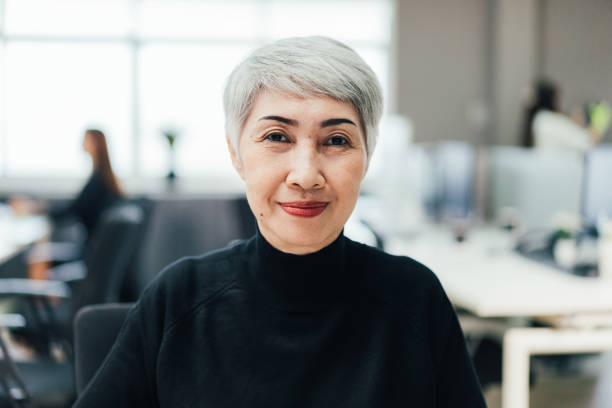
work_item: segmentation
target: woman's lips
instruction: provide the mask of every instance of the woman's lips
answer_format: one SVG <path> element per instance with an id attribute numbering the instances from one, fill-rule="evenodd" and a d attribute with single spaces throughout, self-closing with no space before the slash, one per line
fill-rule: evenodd
<path id="1" fill-rule="evenodd" d="M 328 202 L 307 201 L 301 201 L 299 202 L 283 202 L 279 203 L 282 209 L 289 214 L 302 217 L 312 217 L 316 216 L 320 214 L 324 211 L 328 204 Z"/>

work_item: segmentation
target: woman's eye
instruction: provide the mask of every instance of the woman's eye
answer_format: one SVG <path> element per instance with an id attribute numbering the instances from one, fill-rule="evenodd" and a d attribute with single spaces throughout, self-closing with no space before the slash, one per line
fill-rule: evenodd
<path id="1" fill-rule="evenodd" d="M 265 137 L 265 139 L 274 142 L 288 142 L 288 140 L 287 136 L 281 133 L 271 133 Z"/>
<path id="2" fill-rule="evenodd" d="M 338 146 L 348 145 L 349 143 L 347 139 L 345 137 L 341 136 L 334 136 L 329 139 L 328 140 L 327 144 L 329 145 Z"/>

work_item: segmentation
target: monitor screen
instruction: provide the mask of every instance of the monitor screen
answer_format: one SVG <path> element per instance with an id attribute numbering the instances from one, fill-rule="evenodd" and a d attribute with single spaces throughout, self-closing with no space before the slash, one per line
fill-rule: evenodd
<path id="1" fill-rule="evenodd" d="M 590 150 L 586 156 L 585 161 L 582 202 L 582 214 L 585 220 L 586 226 L 596 226 L 603 219 L 612 219 L 612 145 L 606 146 L 599 146 Z"/>
<path id="2" fill-rule="evenodd" d="M 443 219 L 460 219 L 469 218 L 473 215 L 474 197 L 474 185 L 475 163 L 476 156 L 474 148 L 469 144 L 461 142 L 448 142 L 440 143 L 437 150 L 437 170 L 438 186 L 439 190 L 438 195 L 438 208 L 440 215 Z"/>

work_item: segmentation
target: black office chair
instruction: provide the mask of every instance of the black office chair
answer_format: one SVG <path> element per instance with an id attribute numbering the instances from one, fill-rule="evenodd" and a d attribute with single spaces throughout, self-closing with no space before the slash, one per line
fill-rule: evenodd
<path id="1" fill-rule="evenodd" d="M 137 248 L 142 238 L 145 215 L 142 205 L 137 202 L 123 202 L 112 207 L 106 211 L 91 239 L 82 261 L 68 263 L 52 270 L 51 276 L 55 281 L 65 283 L 71 293 L 69 300 L 60 307 L 50 307 L 47 299 L 38 297 L 36 310 L 31 317 L 37 324 L 33 329 L 43 333 L 43 339 L 62 339 L 72 344 L 72 322 L 78 310 L 87 305 L 114 302 L 119 301 L 119 295 Z M 2 291 L 0 279 L 0 296 Z"/>
<path id="2" fill-rule="evenodd" d="M 81 266 L 81 274 L 70 271 L 62 276 L 58 273 L 56 281 L 32 281 L 25 279 L 0 280 L 0 296 L 17 296 L 28 300 L 26 304 L 31 305 L 31 312 L 26 315 L 29 321 L 22 333 L 23 337 L 31 341 L 39 353 L 36 361 L 32 363 L 16 363 L 16 373 L 21 376 L 29 393 L 17 390 L 17 398 L 0 390 L 0 406 L 24 406 L 29 401 L 34 401 L 37 406 L 62 407 L 74 397 L 74 383 L 72 363 L 72 322 L 77 310 L 86 305 L 116 301 L 133 255 L 141 237 L 144 214 L 139 204 L 128 202 L 113 207 L 106 212 L 93 237 Z M 36 388 L 39 384 L 44 387 L 53 381 L 63 382 L 55 385 L 56 394 L 51 395 Z M 57 307 L 48 300 L 53 297 L 68 299 Z M 59 363 L 53 359 L 59 349 L 65 356 L 65 362 Z M 2 375 L 11 372 L 4 369 L 0 374 L 0 382 L 5 378 L 11 378 Z M 56 396 L 62 389 L 63 398 Z M 58 376 L 58 370 L 63 371 L 65 375 Z M 7 354 L 7 361 L 11 357 Z"/>
<path id="3" fill-rule="evenodd" d="M 78 312 L 74 322 L 75 373 L 77 394 L 81 393 L 93 377 L 111 349 L 129 311 L 133 307 L 133 303 L 113 303 L 111 304 L 91 305 L 83 308 Z"/>

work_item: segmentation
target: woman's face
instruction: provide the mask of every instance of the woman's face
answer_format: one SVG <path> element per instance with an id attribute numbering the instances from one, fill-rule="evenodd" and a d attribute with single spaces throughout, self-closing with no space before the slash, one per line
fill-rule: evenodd
<path id="1" fill-rule="evenodd" d="M 240 134 L 238 155 L 229 144 L 234 165 L 245 182 L 248 202 L 257 220 L 259 229 L 268 242 L 283 252 L 302 254 L 313 252 L 325 247 L 336 239 L 354 208 L 367 166 L 365 139 L 358 116 L 352 106 L 328 97 L 315 97 L 306 99 L 277 92 L 262 91 L 257 98 Z"/>
<path id="2" fill-rule="evenodd" d="M 92 156 L 94 155 L 95 151 L 95 143 L 90 133 L 86 132 L 83 139 L 83 149 Z"/>

